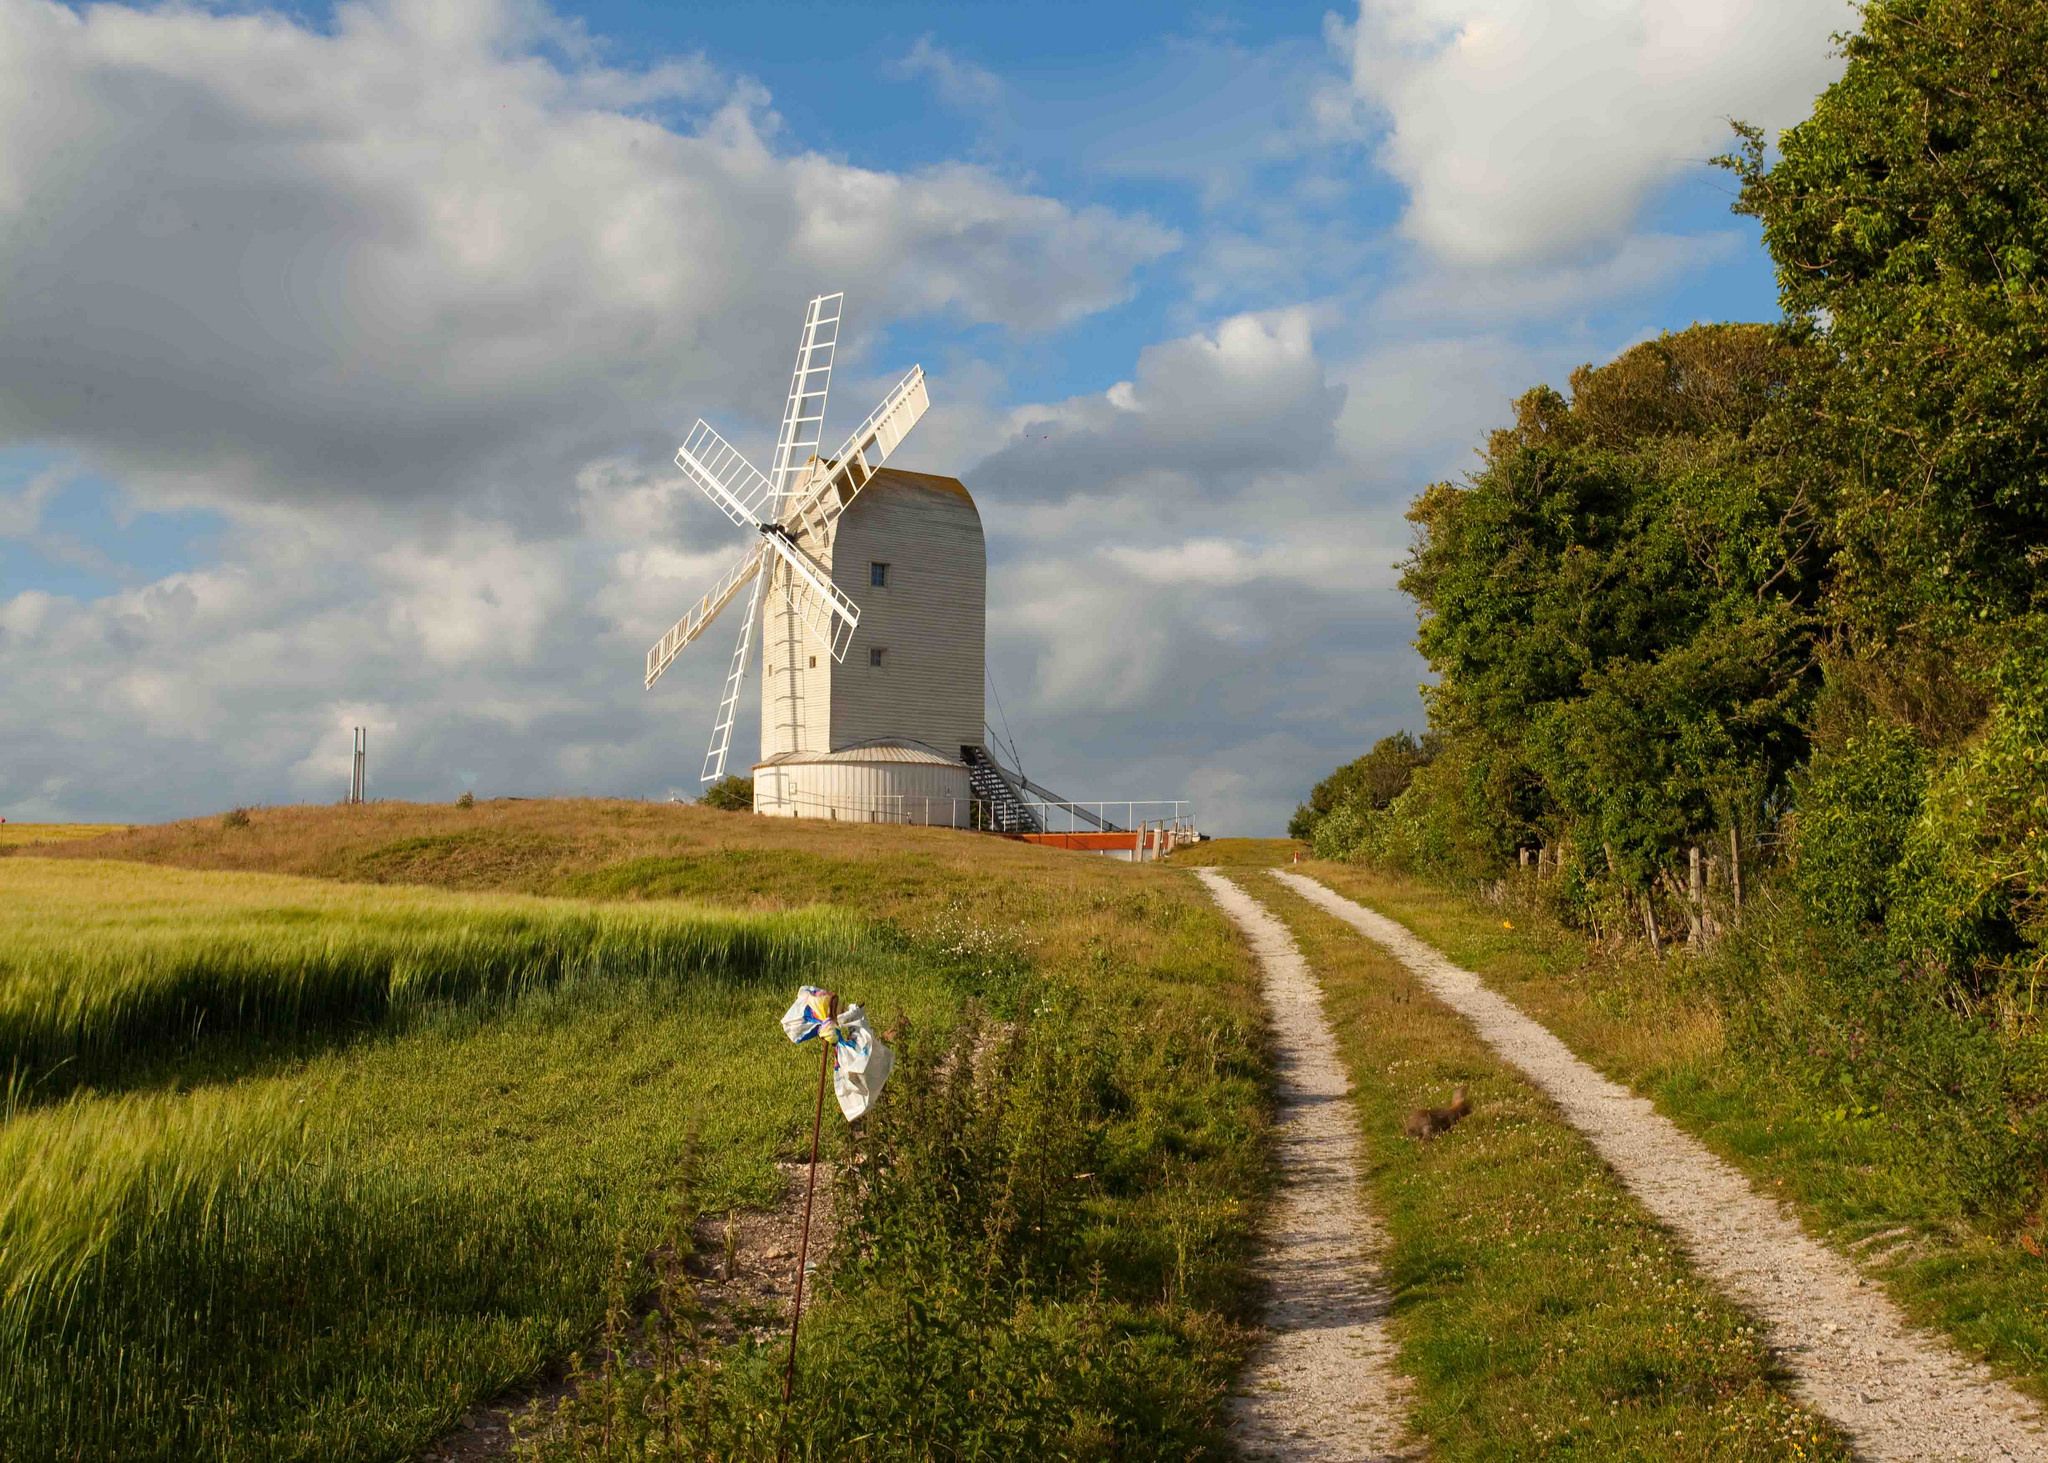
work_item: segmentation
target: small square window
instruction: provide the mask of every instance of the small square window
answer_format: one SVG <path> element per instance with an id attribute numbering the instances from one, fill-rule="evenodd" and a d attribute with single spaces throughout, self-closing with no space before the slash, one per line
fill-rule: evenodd
<path id="1" fill-rule="evenodd" d="M 871 562 L 871 569 L 870 581 L 871 587 L 887 587 L 888 573 L 890 566 L 887 562 Z"/>
<path id="2" fill-rule="evenodd" d="M 884 665 L 886 650 L 881 647 L 871 647 L 869 654 L 869 663 L 871 667 L 880 667 Z"/>
<path id="3" fill-rule="evenodd" d="M 816 668 L 817 664 L 817 657 L 811 654 L 808 658 L 808 668 Z"/>

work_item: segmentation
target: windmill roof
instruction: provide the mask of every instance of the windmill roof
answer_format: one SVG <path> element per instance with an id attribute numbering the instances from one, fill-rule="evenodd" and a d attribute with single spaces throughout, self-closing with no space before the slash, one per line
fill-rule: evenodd
<path id="1" fill-rule="evenodd" d="M 971 495 L 963 483 L 955 478 L 885 467 L 877 471 L 874 481 L 895 481 L 903 485 L 920 487 L 957 495 L 972 503 Z"/>
<path id="2" fill-rule="evenodd" d="M 933 765 L 956 767 L 963 765 L 958 757 L 949 757 L 923 744 L 901 739 L 884 739 L 854 745 L 826 753 L 786 752 L 767 759 L 756 765 L 769 766 L 796 763 L 883 763 Z"/>

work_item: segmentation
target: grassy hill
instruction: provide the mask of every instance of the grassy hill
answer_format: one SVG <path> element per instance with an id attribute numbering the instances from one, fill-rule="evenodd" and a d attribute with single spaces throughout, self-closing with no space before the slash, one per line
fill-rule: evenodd
<path id="1" fill-rule="evenodd" d="M 0 1063 L 15 1071 L 0 1118 L 0 1362 L 19 1382 L 0 1395 L 0 1431 L 23 1456 L 387 1458 L 412 1453 L 472 1404 L 580 1346 L 684 1249 L 703 1214 L 775 1202 L 778 1161 L 803 1152 L 816 1067 L 774 1025 L 798 980 L 828 985 L 907 1027 L 896 1085 L 861 1129 L 827 1131 L 848 1182 L 888 1192 L 826 1280 L 796 1416 L 826 1453 L 914 1414 L 942 1450 L 1184 1452 L 1214 1438 L 1226 1383 L 1243 1344 L 1241 1273 L 1265 1169 L 1261 1030 L 1248 958 L 1198 890 L 1176 875 L 947 831 L 787 824 L 696 809 L 624 803 L 502 801 L 477 806 L 278 809 L 132 831 L 0 856 Z M 676 1372 L 686 1390 L 641 1408 L 709 1454 L 772 1451 L 780 1422 L 773 1346 Z"/>

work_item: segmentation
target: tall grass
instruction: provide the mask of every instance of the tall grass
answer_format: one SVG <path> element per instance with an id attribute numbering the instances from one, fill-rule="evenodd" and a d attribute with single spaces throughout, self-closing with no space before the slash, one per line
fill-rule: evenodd
<path id="1" fill-rule="evenodd" d="M 600 1362 L 536 1428 L 538 1458 L 647 1457 L 847 1459 L 1180 1458 L 1223 1455 L 1222 1405 L 1250 1335 L 1242 1323 L 1257 1188 L 1265 1177 L 1257 1018 L 1226 931 L 1182 905 L 1160 903 L 1140 940 L 1157 962 L 1131 966 L 1103 958 L 1052 973 L 1032 973 L 986 928 L 945 920 L 939 949 L 993 974 L 1008 960 L 1018 965 L 986 1018 L 971 1013 L 947 1041 L 906 1043 L 887 1098 L 842 1141 L 841 1230 L 805 1331 L 794 1405 L 781 1405 L 781 1339 L 732 1349 L 710 1345 L 679 1276 L 639 1330 L 614 1306 Z M 1174 1011 L 1200 1012 L 1198 1020 L 1160 1022 Z"/>
<path id="2" fill-rule="evenodd" d="M 60 1069 L 72 1082 L 178 1051 L 213 1035 L 264 1036 L 383 1026 L 439 1004 L 505 997 L 589 979 L 720 977 L 781 982 L 855 941 L 852 922 L 824 912 L 761 916 L 680 907 L 597 908 L 566 901 L 345 888 L 309 881 L 149 869 L 133 865 L 14 858 L 0 862 L 0 1070 L 40 1077 Z"/>
<path id="3" fill-rule="evenodd" d="M 570 1338 L 549 1297 L 600 1283 L 604 1261 L 561 1214 L 512 1194 L 485 1195 L 396 1170 L 349 1164 L 346 1136 L 322 1127 L 284 1090 L 256 1100 L 219 1090 L 186 1098 L 140 1095 L 16 1114 L 0 1132 L 0 1428 L 7 1457 L 339 1457 L 390 1454 L 415 1436 L 441 1394 L 468 1394 L 510 1381 Z M 372 1395 L 387 1380 L 407 1407 Z"/>

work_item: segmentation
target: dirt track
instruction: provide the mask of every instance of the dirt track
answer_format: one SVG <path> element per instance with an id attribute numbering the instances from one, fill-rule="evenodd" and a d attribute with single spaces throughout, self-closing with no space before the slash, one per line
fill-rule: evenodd
<path id="1" fill-rule="evenodd" d="M 1652 1214 L 1682 1238 L 1702 1272 L 1760 1318 L 1804 1401 L 1842 1426 L 1861 1454 L 1874 1459 L 2048 1459 L 2040 1414 L 2030 1401 L 1936 1337 L 1909 1326 L 1897 1308 L 1846 1259 L 1808 1237 L 1779 1205 L 1759 1195 L 1745 1178 L 1627 1089 L 1605 1079 L 1545 1028 L 1400 925 L 1300 875 L 1272 869 L 1273 877 L 1393 953 L 1440 999 L 1466 1017 L 1483 1039 L 1553 1099 Z"/>
<path id="2" fill-rule="evenodd" d="M 1394 1365 L 1395 1346 L 1385 1327 L 1388 1299 L 1376 1258 L 1385 1240 L 1364 1201 L 1357 1119 L 1347 1099 L 1350 1090 L 1313 976 L 1284 926 L 1234 883 L 1212 870 L 1197 870 L 1223 910 L 1247 935 L 1260 962 L 1263 989 L 1275 1032 L 1279 1097 L 1278 1152 L 1283 1177 L 1260 1268 L 1268 1299 L 1265 1318 L 1270 1334 L 1245 1371 L 1234 1417 L 1235 1438 L 1247 1457 L 1296 1459 L 1392 1460 L 1419 1457 L 1405 1433 L 1402 1381 Z"/>

